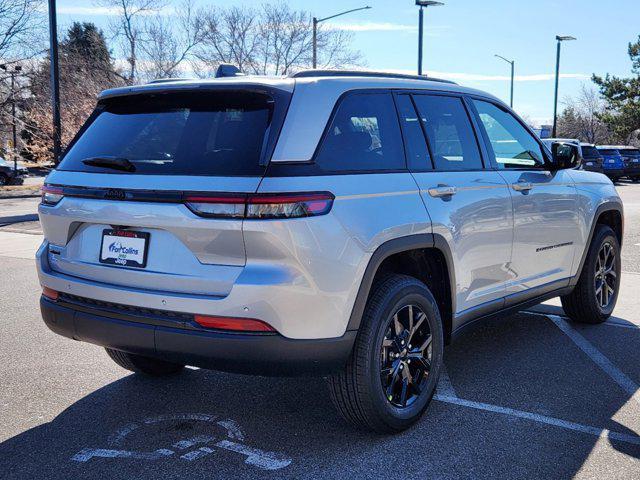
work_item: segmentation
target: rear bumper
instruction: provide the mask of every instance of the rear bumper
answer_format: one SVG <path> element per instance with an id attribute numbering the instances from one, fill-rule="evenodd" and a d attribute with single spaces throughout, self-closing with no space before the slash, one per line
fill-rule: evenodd
<path id="1" fill-rule="evenodd" d="M 626 165 L 624 169 L 625 176 L 626 175 L 632 176 L 636 176 L 640 175 L 640 163 L 631 163 L 627 165 Z"/>
<path id="2" fill-rule="evenodd" d="M 151 315 L 132 315 L 128 312 L 109 309 L 92 308 L 61 299 L 55 302 L 41 296 L 40 306 L 44 322 L 54 332 L 65 337 L 119 350 L 188 365 L 229 372 L 274 376 L 320 375 L 337 372 L 343 368 L 351 352 L 357 331 L 348 331 L 341 337 L 329 339 L 307 340 L 288 339 L 278 334 L 244 334 L 205 330 L 191 326 L 184 320 Z"/>

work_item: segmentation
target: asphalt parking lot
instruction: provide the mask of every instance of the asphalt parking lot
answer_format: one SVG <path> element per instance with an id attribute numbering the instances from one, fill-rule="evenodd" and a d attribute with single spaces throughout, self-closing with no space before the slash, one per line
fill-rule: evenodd
<path id="1" fill-rule="evenodd" d="M 569 324 L 555 301 L 516 315 L 494 320 L 460 338 L 445 350 L 446 370 L 433 403 L 420 423 L 408 431 L 394 436 L 378 436 L 355 431 L 341 421 L 330 403 L 327 388 L 322 378 L 278 379 L 234 375 L 193 369 L 165 380 L 142 378 L 118 368 L 99 347 L 67 340 L 51 333 L 41 321 L 38 310 L 39 288 L 31 254 L 40 239 L 33 227 L 29 233 L 0 229 L 0 272 L 0 321 L 0 478 L 302 478 L 398 478 L 640 478 L 640 271 L 640 185 L 624 183 L 617 186 L 624 201 L 626 228 L 623 255 L 623 288 L 614 319 L 596 327 Z"/>

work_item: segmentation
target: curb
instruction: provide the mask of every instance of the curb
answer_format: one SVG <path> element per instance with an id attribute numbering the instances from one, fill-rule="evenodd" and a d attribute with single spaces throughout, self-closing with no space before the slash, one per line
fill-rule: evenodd
<path id="1" fill-rule="evenodd" d="M 11 195 L 7 195 L 3 193 L 0 193 L 0 200 L 5 199 L 12 199 L 33 198 L 37 198 L 41 197 L 41 193 L 26 193 Z"/>
<path id="2" fill-rule="evenodd" d="M 17 223 L 29 222 L 33 221 L 37 221 L 39 217 L 37 214 L 27 214 L 23 215 L 18 215 L 14 216 L 0 217 L 0 226 L 5 226 Z"/>

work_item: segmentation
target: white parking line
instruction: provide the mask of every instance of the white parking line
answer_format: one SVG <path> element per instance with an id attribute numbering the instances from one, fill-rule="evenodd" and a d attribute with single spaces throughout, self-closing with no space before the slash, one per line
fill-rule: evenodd
<path id="1" fill-rule="evenodd" d="M 640 388 L 635 382 L 619 369 L 602 353 L 571 326 L 566 320 L 559 316 L 555 315 L 544 315 L 548 318 L 564 333 L 608 375 L 622 388 L 625 390 L 636 403 L 640 404 Z"/>
<path id="2" fill-rule="evenodd" d="M 637 445 L 640 445 L 640 437 L 611 431 L 609 430 L 581 424 L 543 415 L 490 404 L 436 394 L 433 399 L 442 402 L 495 413 L 502 414 L 562 428 L 578 432 L 589 434 L 601 438 L 607 438 Z"/>
<path id="3" fill-rule="evenodd" d="M 440 395 L 445 397 L 458 398 L 449 376 L 446 367 L 443 362 L 442 369 L 440 375 L 438 384 L 436 388 L 436 395 Z"/>

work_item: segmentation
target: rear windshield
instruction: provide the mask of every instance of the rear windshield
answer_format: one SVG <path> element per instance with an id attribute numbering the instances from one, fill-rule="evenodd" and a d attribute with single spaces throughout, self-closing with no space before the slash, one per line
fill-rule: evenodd
<path id="1" fill-rule="evenodd" d="M 582 146 L 581 149 L 582 149 L 582 153 L 584 158 L 597 158 L 601 156 L 599 152 L 596 147 L 590 146 Z"/>
<path id="2" fill-rule="evenodd" d="M 618 150 L 612 149 L 600 149 L 599 152 L 603 155 L 619 155 L 619 154 Z"/>
<path id="3" fill-rule="evenodd" d="M 269 134 L 275 103 L 270 96 L 261 93 L 230 91 L 192 92 L 117 97 L 100 104 L 58 166 L 58 170 L 109 173 L 123 173 L 121 170 L 96 165 L 106 159 L 125 159 L 133 165 L 129 174 L 237 176 L 255 176 L 264 174 L 265 158 L 268 152 Z M 86 165 L 91 159 L 94 165 Z"/>

